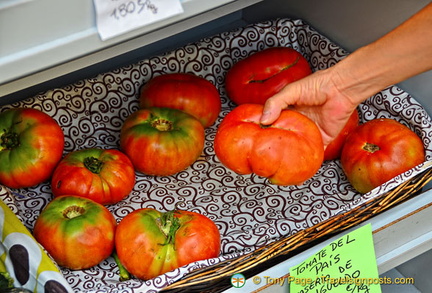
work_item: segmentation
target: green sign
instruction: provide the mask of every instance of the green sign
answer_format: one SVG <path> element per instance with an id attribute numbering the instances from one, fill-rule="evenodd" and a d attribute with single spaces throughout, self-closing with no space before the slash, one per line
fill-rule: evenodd
<path id="1" fill-rule="evenodd" d="M 290 293 L 339 293 L 343 292 L 372 293 L 381 293 L 380 280 L 378 272 L 373 242 L 371 225 L 369 224 L 351 232 L 331 243 L 303 262 L 295 266 L 290 268 Z"/>

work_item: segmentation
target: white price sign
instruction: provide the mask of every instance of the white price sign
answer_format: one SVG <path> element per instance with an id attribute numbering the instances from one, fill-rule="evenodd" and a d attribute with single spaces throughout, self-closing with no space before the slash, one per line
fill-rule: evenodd
<path id="1" fill-rule="evenodd" d="M 146 25 L 183 13 L 183 9 L 180 0 L 94 0 L 96 11 L 98 32 L 102 40 L 106 40 L 133 30 Z"/>

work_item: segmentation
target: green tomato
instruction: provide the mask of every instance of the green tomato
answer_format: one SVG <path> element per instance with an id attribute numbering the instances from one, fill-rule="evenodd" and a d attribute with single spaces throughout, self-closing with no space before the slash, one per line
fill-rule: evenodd
<path id="1" fill-rule="evenodd" d="M 121 149 L 129 156 L 136 170 L 148 175 L 165 176 L 172 175 L 183 170 L 188 167 L 198 159 L 202 152 L 205 138 L 204 129 L 200 121 L 191 115 L 177 109 L 153 107 L 139 110 L 131 114 L 125 121 L 121 129 L 120 142 Z"/>
<path id="2" fill-rule="evenodd" d="M 50 254 L 59 265 L 70 269 L 77 270 L 88 268 L 96 265 L 112 254 L 114 246 L 114 235 L 116 227 L 116 222 L 114 217 L 106 207 L 87 198 L 75 196 L 60 196 L 52 200 L 41 213 L 35 223 L 33 235 L 36 239 Z"/>
<path id="3" fill-rule="evenodd" d="M 34 186 L 49 179 L 53 171 L 63 154 L 64 144 L 64 135 L 62 130 L 56 121 L 48 115 L 38 110 L 29 108 L 18 108 L 5 111 L 0 114 L 0 183 L 11 188 L 21 188 Z"/>

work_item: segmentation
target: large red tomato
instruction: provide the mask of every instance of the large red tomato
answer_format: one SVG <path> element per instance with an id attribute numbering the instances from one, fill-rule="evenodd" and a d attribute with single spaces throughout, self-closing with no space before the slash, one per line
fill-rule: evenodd
<path id="1" fill-rule="evenodd" d="M 173 73 L 154 77 L 142 87 L 140 97 L 140 105 L 142 108 L 155 107 L 165 107 L 178 109 L 188 113 L 200 120 L 204 127 L 208 127 L 212 125 L 218 117 L 221 107 L 221 102 L 219 93 L 215 86 L 209 81 L 201 77 L 192 74 L 184 73 Z"/>
<path id="2" fill-rule="evenodd" d="M 60 160 L 63 154 L 64 144 L 64 135 L 62 130 L 58 124 L 53 118 L 39 110 L 28 108 L 16 108 L 5 111 L 0 114 L 0 183 L 12 188 L 19 188 L 30 187 L 48 180 L 57 164 Z"/>
<path id="3" fill-rule="evenodd" d="M 77 195 L 89 198 L 101 204 L 105 205 L 117 203 L 128 195 L 134 187 L 135 181 L 135 173 L 133 164 L 128 157 L 119 150 L 91 148 L 75 151 L 68 154 L 62 159 L 54 171 L 52 176 L 51 185 L 54 196 L 67 195 Z"/>
<path id="4" fill-rule="evenodd" d="M 33 234 L 35 238 L 49 253 L 59 265 L 74 270 L 85 269 L 96 265 L 111 255 L 114 248 L 114 237 L 116 226 L 117 225 L 114 217 L 106 207 L 91 200 L 86 198 L 75 196 L 60 196 L 52 200 L 42 211 L 35 223 Z"/>
<path id="5" fill-rule="evenodd" d="M 196 261 L 217 257 L 220 252 L 220 233 L 216 225 L 208 218 L 203 215 L 193 212 L 178 210 L 162 213 L 150 207 L 136 210 L 124 217 L 118 225 L 115 237 L 115 248 L 120 262 L 129 273 L 141 279 L 148 280 L 187 264 Z"/>
<path id="6" fill-rule="evenodd" d="M 236 63 L 232 67 L 227 73 L 225 83 L 226 91 L 229 98 L 238 105 L 246 103 L 251 103 L 264 104 L 267 99 L 275 94 L 288 84 L 311 74 L 311 69 L 306 59 L 297 51 L 291 48 L 285 47 L 273 47 L 255 53 Z"/>
<path id="7" fill-rule="evenodd" d="M 342 167 L 348 179 L 355 189 L 362 193 L 366 193 L 396 176 L 416 166 L 425 161 L 425 150 L 421 139 L 411 129 L 392 119 L 383 118 L 372 120 L 358 126 L 347 138 L 341 154 L 341 161 Z"/>
<path id="8" fill-rule="evenodd" d="M 280 116 L 274 123 L 267 127 L 259 123 L 264 106 L 256 104 L 244 104 L 235 108 L 224 118 L 217 131 L 214 142 L 215 152 L 220 161 L 227 167 L 239 174 L 246 174 L 253 173 L 269 179 L 271 183 L 279 185 L 297 185 L 312 177 L 319 169 L 323 161 L 324 149 L 321 134 L 315 123 L 307 117 L 293 110 L 283 110 Z"/>
<path id="9" fill-rule="evenodd" d="M 136 170 L 148 175 L 165 176 L 172 175 L 185 169 L 198 159 L 202 152 L 205 138 L 204 129 L 201 123 L 194 117 L 182 111 L 176 109 L 152 107 L 154 108 L 141 109 L 131 114 L 125 121 L 122 127 L 120 135 L 120 147 L 130 158 Z"/>
<path id="10" fill-rule="evenodd" d="M 336 138 L 329 144 L 325 150 L 324 155 L 324 160 L 332 160 L 340 158 L 341 152 L 347 136 L 358 126 L 359 122 L 359 116 L 357 110 L 355 110 L 351 115 L 344 127 Z"/>

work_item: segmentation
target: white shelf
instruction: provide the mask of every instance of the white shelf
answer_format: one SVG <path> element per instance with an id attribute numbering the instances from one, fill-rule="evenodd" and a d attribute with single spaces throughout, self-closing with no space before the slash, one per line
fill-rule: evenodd
<path id="1" fill-rule="evenodd" d="M 33 0 L 14 5 L 0 10 L 0 97 L 4 96 L 101 62 L 188 30 L 242 9 L 262 0 L 214 0 L 210 1 L 200 0 L 182 0 L 184 13 L 135 30 L 107 41 L 102 41 L 98 35 L 95 18 L 93 2 L 89 0 L 60 1 L 56 0 Z"/>

